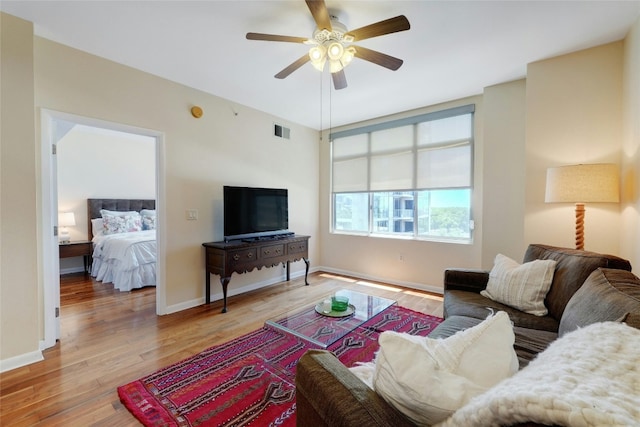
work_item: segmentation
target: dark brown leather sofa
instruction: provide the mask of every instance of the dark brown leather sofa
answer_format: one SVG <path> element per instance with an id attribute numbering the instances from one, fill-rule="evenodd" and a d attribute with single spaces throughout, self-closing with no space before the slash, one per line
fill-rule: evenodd
<path id="1" fill-rule="evenodd" d="M 532 243 L 527 249 L 523 262 L 539 259 L 552 259 L 557 261 L 553 281 L 545 302 L 550 313 L 541 317 L 528 314 L 483 297 L 479 292 L 487 286 L 489 272 L 478 270 L 447 269 L 444 276 L 444 320 L 429 336 L 443 339 L 459 331 L 478 324 L 487 317 L 490 311 L 507 311 L 514 325 L 515 339 L 514 346 L 522 368 L 554 340 L 572 330 L 595 322 L 620 320 L 628 313 L 640 316 L 640 279 L 631 273 L 631 265 L 627 260 L 614 256 Z M 298 365 L 296 378 L 297 426 L 412 426 L 413 424 L 355 376 L 328 351 L 311 350 L 302 357 Z M 518 426 L 533 426 L 538 424 L 524 423 Z"/>

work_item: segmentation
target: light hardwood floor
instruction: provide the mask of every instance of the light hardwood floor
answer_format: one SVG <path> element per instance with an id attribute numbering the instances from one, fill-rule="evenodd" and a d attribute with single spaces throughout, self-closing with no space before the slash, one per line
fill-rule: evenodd
<path id="1" fill-rule="evenodd" d="M 44 361 L 0 374 L 0 426 L 139 426 L 138 422 L 118 400 L 117 387 L 216 345 L 261 327 L 266 319 L 276 317 L 288 307 L 311 305 L 341 288 L 349 289 L 396 300 L 400 306 L 442 317 L 442 296 L 386 284 L 371 282 L 323 273 L 309 275 L 309 287 L 300 278 L 229 298 L 228 313 L 222 315 L 220 301 L 165 316 L 155 316 L 155 287 L 128 292 L 114 291 L 111 285 L 96 282 L 83 274 L 63 276 L 61 280 L 61 339 L 56 346 L 44 352 Z"/>

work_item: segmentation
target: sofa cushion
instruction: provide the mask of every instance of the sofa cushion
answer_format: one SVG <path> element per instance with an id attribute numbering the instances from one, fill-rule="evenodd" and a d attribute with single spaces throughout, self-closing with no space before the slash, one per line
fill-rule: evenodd
<path id="1" fill-rule="evenodd" d="M 436 339 L 386 331 L 379 336 L 380 349 L 375 361 L 374 388 L 385 400 L 418 424 L 430 425 L 443 420 L 474 397 L 518 371 L 518 361 L 513 347 L 514 337 L 512 326 L 506 313 L 500 312 L 473 327 L 457 333 L 446 339 Z"/>
<path id="2" fill-rule="evenodd" d="M 407 427 L 415 425 L 406 418 L 354 375 L 330 351 L 313 349 L 307 351 L 299 361 L 295 378 L 296 386 L 296 413 L 297 425 L 304 426 L 325 427 L 358 426 L 382 426 Z"/>
<path id="3" fill-rule="evenodd" d="M 590 274 L 585 282 L 569 301 L 560 322 L 559 335 L 561 336 L 580 327 L 586 326 L 596 322 L 613 321 L 619 320 L 629 312 L 640 312 L 640 279 L 632 273 L 624 270 L 608 269 L 599 268 Z"/>
<path id="4" fill-rule="evenodd" d="M 481 295 L 533 315 L 542 316 L 547 315 L 547 309 L 543 303 L 552 281 L 556 262 L 552 260 L 535 260 L 521 264 L 499 253 L 495 258 L 494 265 L 490 272 L 486 290 L 481 291 Z"/>
<path id="5" fill-rule="evenodd" d="M 557 332 L 540 330 L 518 327 L 514 327 L 515 341 L 514 346 L 518 359 L 520 369 L 524 368 L 553 342 L 558 338 Z"/>
<path id="6" fill-rule="evenodd" d="M 640 329 L 640 312 L 635 312 L 631 313 L 627 313 L 622 320 L 622 322 L 627 324 L 629 326 L 633 327 L 637 329 Z"/>
<path id="7" fill-rule="evenodd" d="M 556 332 L 532 329 L 514 326 L 513 329 L 515 336 L 514 349 L 518 359 L 520 370 L 524 367 L 540 353 L 546 349 L 550 343 L 557 339 L 558 335 Z M 446 338 L 460 331 L 474 326 L 480 323 L 482 320 L 473 317 L 457 316 L 451 316 L 439 324 L 429 335 L 430 338 Z"/>
<path id="8" fill-rule="evenodd" d="M 463 316 L 484 319 L 492 312 L 505 311 L 509 316 L 515 326 L 525 327 L 554 332 L 558 332 L 559 321 L 549 316 L 545 316 L 541 317 L 525 313 L 519 310 L 494 301 L 479 294 L 480 293 L 452 290 L 446 292 L 443 304 L 443 308 L 444 318 L 447 319 L 452 316 Z"/>
<path id="9" fill-rule="evenodd" d="M 527 262 L 537 259 L 550 259 L 558 261 L 556 267 L 551 287 L 546 297 L 545 302 L 549 315 L 559 321 L 569 300 L 585 281 L 592 271 L 600 267 L 626 270 L 631 271 L 630 261 L 611 255 L 606 255 L 588 251 L 562 248 L 538 244 L 531 244 L 526 251 L 523 262 Z"/>

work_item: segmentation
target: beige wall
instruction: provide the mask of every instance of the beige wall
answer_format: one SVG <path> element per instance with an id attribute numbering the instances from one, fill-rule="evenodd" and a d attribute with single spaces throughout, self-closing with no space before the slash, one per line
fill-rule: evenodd
<path id="1" fill-rule="evenodd" d="M 546 169 L 553 166 L 584 163 L 620 163 L 621 158 L 622 104 L 622 43 L 618 42 L 530 64 L 527 71 L 526 122 L 526 194 L 525 241 L 570 247 L 574 246 L 575 226 L 574 204 L 544 204 Z M 600 252 L 620 254 L 619 204 L 591 204 L 586 205 L 585 232 L 585 249 Z"/>
<path id="2" fill-rule="evenodd" d="M 530 64 L 526 80 L 505 83 L 485 88 L 482 96 L 474 98 L 477 108 L 475 116 L 476 126 L 474 186 L 474 217 L 476 224 L 473 244 L 465 245 L 419 241 L 409 241 L 330 234 L 329 143 L 323 144 L 321 152 L 321 251 L 323 264 L 331 270 L 350 273 L 428 289 L 442 289 L 442 271 L 448 267 L 491 268 L 495 255 L 499 252 L 521 261 L 527 244 L 542 243 L 573 248 L 575 218 L 573 204 L 544 204 L 546 169 L 557 165 L 600 162 L 620 163 L 622 146 L 622 84 L 623 42 L 618 42 Z M 592 204 L 587 206 L 586 233 L 586 250 L 619 254 L 621 245 L 637 248 L 637 241 L 624 233 L 620 239 L 619 204 Z M 400 114 L 368 122 L 372 123 L 468 103 L 469 99 Z M 629 216 L 635 220 L 638 214 L 635 209 Z M 398 253 L 403 253 L 404 262 L 398 260 Z M 636 95 L 629 103 L 638 102 Z"/>
<path id="3" fill-rule="evenodd" d="M 158 169 L 165 182 L 164 193 L 159 195 L 159 210 L 166 226 L 162 231 L 166 248 L 166 258 L 162 260 L 166 281 L 166 302 L 169 312 L 201 303 L 204 293 L 204 255 L 201 243 L 222 239 L 222 186 L 226 184 L 289 188 L 290 195 L 290 228 L 300 234 L 312 235 L 310 255 L 312 260 L 317 259 L 317 211 L 318 163 L 317 132 L 299 125 L 284 123 L 291 128 L 291 141 L 272 137 L 273 121 L 283 122 L 275 117 L 73 49 L 41 38 L 35 38 L 36 107 L 71 113 L 158 131 L 164 134 L 163 154 L 164 162 Z M 231 295 L 240 287 L 255 283 L 272 282 L 283 277 L 282 269 L 263 269 L 245 275 L 234 277 L 229 286 Z M 197 120 L 189 112 L 191 105 L 200 105 L 205 115 Z M 186 209 L 198 209 L 199 221 L 186 221 Z M 294 273 L 304 270 L 301 262 L 291 266 Z M 217 285 L 211 292 L 220 293 Z"/>
<path id="4" fill-rule="evenodd" d="M 526 178 L 525 135 L 526 113 L 525 108 L 526 80 L 519 80 L 485 88 L 483 96 L 485 113 L 484 118 L 484 149 L 482 154 L 483 194 L 483 214 L 482 267 L 490 269 L 497 254 L 501 253 L 516 260 L 521 260 L 527 244 L 524 239 L 525 194 L 523 190 Z"/>
<path id="5" fill-rule="evenodd" d="M 39 326 L 42 316 L 38 305 L 40 277 L 38 263 L 37 187 L 38 165 L 36 158 L 35 130 L 33 68 L 32 24 L 5 14 L 0 14 L 0 112 L 1 116 L 0 137 L 0 341 L 0 359 L 2 366 L 11 365 L 10 359 L 21 356 L 25 362 L 39 359 Z"/>
<path id="6" fill-rule="evenodd" d="M 623 121 L 622 144 L 622 177 L 620 254 L 624 257 L 630 259 L 632 264 L 640 268 L 640 129 L 640 18 L 635 24 L 632 30 L 625 39 L 624 46 L 623 81 Z"/>
<path id="7" fill-rule="evenodd" d="M 483 214 L 481 197 L 483 184 L 482 166 L 484 105 L 482 97 L 476 96 L 457 101 L 401 113 L 375 120 L 345 126 L 335 130 L 343 130 L 379 122 L 402 118 L 463 105 L 474 104 L 476 109 L 474 122 L 475 132 L 474 151 L 475 149 L 473 206 L 476 225 L 472 244 L 446 243 L 426 241 L 354 236 L 330 233 L 330 145 L 327 141 L 321 144 L 320 189 L 320 241 L 321 258 L 326 270 L 334 272 L 350 274 L 428 290 L 441 291 L 443 270 L 448 267 L 463 266 L 480 267 Z M 401 253 L 403 260 L 399 260 Z"/>
<path id="8" fill-rule="evenodd" d="M 476 104 L 475 216 L 477 228 L 472 245 L 354 237 L 329 234 L 329 147 L 325 140 L 318 145 L 318 132 L 290 123 L 281 123 L 292 128 L 290 142 L 270 138 L 272 125 L 276 117 L 32 36 L 32 25 L 2 14 L 2 154 L 0 224 L 2 230 L 0 284 L 1 360 L 36 355 L 41 334 L 41 263 L 35 262 L 41 251 L 38 235 L 39 126 L 35 126 L 34 111 L 44 108 L 155 130 L 163 134 L 160 201 L 165 219 L 166 258 L 164 263 L 167 305 L 177 310 L 199 302 L 203 298 L 204 260 L 201 243 L 222 238 L 222 184 L 288 187 L 291 195 L 291 229 L 311 236 L 311 265 L 419 287 L 441 288 L 444 267 L 490 267 L 496 250 L 518 257 L 528 242 L 536 241 L 564 246 L 573 245 L 573 207 L 544 204 L 544 174 L 547 167 L 561 164 L 592 161 L 609 161 L 623 164 L 623 205 L 587 205 L 586 248 L 620 254 L 640 266 L 638 217 L 640 100 L 639 23 L 623 43 L 612 44 L 530 64 L 526 80 L 487 87 L 482 95 L 405 114 L 424 112 L 472 102 Z M 231 291 L 257 283 L 268 283 L 281 277 L 282 269 L 265 269 L 232 278 Z M 194 103 L 204 108 L 205 116 L 197 121 L 188 112 Z M 199 209 L 200 220 L 186 221 L 184 209 Z M 294 271 L 300 273 L 304 266 L 294 264 Z"/>
<path id="9" fill-rule="evenodd" d="M 164 258 L 161 262 L 166 284 L 166 311 L 175 311 L 202 303 L 204 296 L 204 250 L 201 243 L 222 239 L 222 186 L 226 184 L 288 188 L 290 200 L 290 229 L 300 234 L 311 235 L 310 256 L 313 268 L 318 264 L 318 132 L 273 116 L 34 36 L 31 24 L 2 13 L 2 270 L 0 323 L 2 327 L 0 353 L 3 369 L 11 366 L 16 357 L 26 364 L 31 353 L 39 357 L 38 346 L 43 337 L 41 264 L 35 262 L 42 254 L 42 240 L 38 232 L 40 207 L 35 203 L 41 196 L 38 183 L 40 172 L 40 129 L 34 118 L 41 108 L 160 132 L 163 137 L 159 169 L 163 183 L 159 196 L 160 212 L 163 218 Z M 284 268 L 270 268 L 234 276 L 229 286 L 230 295 L 247 288 L 261 286 L 283 280 Z M 291 128 L 291 140 L 283 140 L 272 136 L 274 122 Z M 205 113 L 201 119 L 194 119 L 189 112 L 192 105 L 200 105 Z M 185 209 L 198 209 L 198 221 L 186 221 Z M 304 262 L 292 263 L 292 276 L 304 274 Z M 216 276 L 212 280 L 214 297 L 222 292 Z"/>

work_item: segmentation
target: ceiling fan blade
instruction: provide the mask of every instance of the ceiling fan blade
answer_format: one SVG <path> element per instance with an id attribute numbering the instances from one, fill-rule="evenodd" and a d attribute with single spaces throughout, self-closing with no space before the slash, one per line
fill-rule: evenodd
<path id="1" fill-rule="evenodd" d="M 266 34 L 250 32 L 246 34 L 246 38 L 249 40 L 275 41 L 282 42 L 303 43 L 309 39 L 306 38 L 289 36 Z"/>
<path id="2" fill-rule="evenodd" d="M 333 73 L 332 74 L 332 78 L 335 90 L 338 90 L 346 88 L 347 86 L 346 76 L 345 75 L 344 70 L 340 70 L 340 71 Z"/>
<path id="3" fill-rule="evenodd" d="M 355 48 L 355 56 L 362 59 L 384 67 L 394 71 L 400 68 L 403 63 L 403 60 L 385 54 L 380 52 L 358 46 L 354 46 Z"/>
<path id="4" fill-rule="evenodd" d="M 324 0 L 305 0 L 308 7 L 316 23 L 319 30 L 326 29 L 332 32 L 332 28 L 329 14 L 325 4 Z"/>
<path id="5" fill-rule="evenodd" d="M 410 29 L 410 24 L 408 20 L 404 15 L 402 15 L 385 20 L 350 31 L 346 35 L 354 37 L 354 41 L 360 41 L 366 39 L 388 34 L 408 30 Z"/>
<path id="6" fill-rule="evenodd" d="M 310 60 L 309 56 L 306 54 L 297 60 L 285 68 L 274 76 L 275 78 L 282 79 L 286 78 L 288 76 L 303 65 Z"/>

